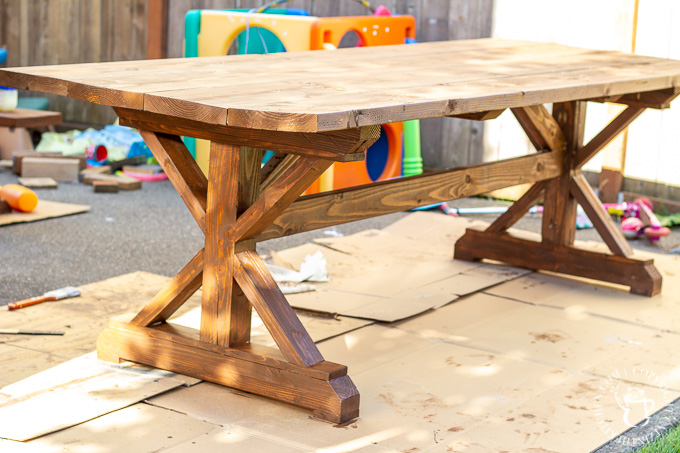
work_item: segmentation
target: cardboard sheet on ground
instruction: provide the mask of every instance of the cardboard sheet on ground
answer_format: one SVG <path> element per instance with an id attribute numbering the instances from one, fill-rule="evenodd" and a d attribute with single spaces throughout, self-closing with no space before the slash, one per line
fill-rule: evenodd
<path id="1" fill-rule="evenodd" d="M 531 303 L 589 313 L 668 331 L 680 334 L 680 298 L 680 257 L 671 255 L 651 254 L 643 254 L 636 251 L 636 257 L 653 259 L 663 278 L 661 294 L 652 298 L 631 294 L 627 287 L 586 279 L 546 273 L 534 273 L 486 290 L 487 293 Z M 591 245 L 592 248 L 603 249 Z"/>
<path id="2" fill-rule="evenodd" d="M 526 274 L 531 271 L 506 266 L 452 260 L 452 242 L 441 244 L 375 230 L 368 230 L 346 237 L 317 239 L 318 244 L 308 244 L 272 254 L 274 263 L 283 267 L 297 268 L 307 254 L 322 252 L 327 259 L 330 282 L 315 284 L 317 291 L 287 296 L 292 306 L 308 310 L 332 313 L 387 322 L 397 321 L 448 304 L 460 297 Z M 407 228 L 417 228 L 417 223 L 411 222 L 402 231 L 411 231 Z"/>
<path id="3" fill-rule="evenodd" d="M 397 328 L 428 337 L 484 350 L 578 373 L 600 363 L 615 354 L 636 351 L 653 338 L 656 332 L 643 327 L 591 315 L 581 311 L 556 309 L 531 305 L 485 294 L 476 294 L 454 304 L 400 324 Z"/>
<path id="4" fill-rule="evenodd" d="M 143 404 L 135 405 L 110 413 L 76 426 L 35 439 L 27 443 L 0 440 L 0 450 L 4 453 L 46 453 L 85 452 L 112 453 L 116 452 L 137 453 L 164 452 L 173 447 L 186 443 L 191 444 L 191 440 L 204 436 L 215 431 L 221 431 L 220 427 L 171 411 Z M 203 450 L 207 451 L 223 451 L 221 450 Z"/>
<path id="5" fill-rule="evenodd" d="M 326 357 L 351 359 L 347 362 L 352 378 L 361 392 L 361 417 L 346 427 L 333 428 L 328 424 L 310 419 L 306 410 L 207 383 L 201 383 L 189 389 L 183 388 L 151 399 L 149 403 L 187 414 L 195 418 L 226 426 L 234 430 L 284 444 L 315 451 L 362 451 L 368 447 L 381 451 L 425 451 L 462 430 L 482 422 L 491 414 L 499 413 L 516 406 L 567 379 L 568 375 L 563 371 L 542 365 L 499 356 L 474 349 L 422 338 L 384 326 L 370 326 L 320 344 Z M 378 362 L 380 355 L 387 361 Z M 368 361 L 370 366 L 359 366 Z"/>
<path id="6" fill-rule="evenodd" d="M 530 398 L 521 404 L 499 414 L 494 414 L 480 424 L 446 440 L 430 451 L 435 453 L 454 452 L 486 453 L 491 451 L 580 453 L 594 450 L 634 424 L 646 420 L 644 410 L 640 404 L 633 404 L 629 412 L 619 405 L 614 394 L 618 383 L 608 390 L 608 382 L 599 377 L 575 376 L 562 384 Z M 636 389 L 653 402 L 677 397 L 677 392 L 664 396 L 662 391 L 653 387 L 640 386 Z M 629 451 L 625 445 L 620 445 L 621 451 Z"/>
<path id="7" fill-rule="evenodd" d="M 44 200 L 39 200 L 38 204 L 34 211 L 28 213 L 24 213 L 16 211 L 6 214 L 0 214 L 0 226 L 18 223 L 30 222 L 75 214 L 86 212 L 90 210 L 91 206 L 56 202 Z"/>
<path id="8" fill-rule="evenodd" d="M 0 370 L 0 386 L 6 385 L 51 367 L 57 364 L 95 350 L 97 337 L 108 324 L 110 318 L 139 309 L 155 295 L 170 278 L 145 272 L 135 272 L 79 287 L 82 293 L 80 297 L 45 303 L 14 311 L 0 310 L 0 328 L 14 328 L 38 330 L 58 330 L 66 333 L 62 336 L 0 335 Z M 200 304 L 200 298 L 194 296 L 180 310 L 179 314 Z"/>
<path id="9" fill-rule="evenodd" d="M 149 397 L 182 385 L 188 381 L 185 377 L 169 372 L 127 363 L 120 365 L 115 365 L 97 360 L 95 353 L 90 353 L 0 389 L 0 437 L 18 441 L 24 441 L 74 425 L 122 408 Z M 196 382 L 194 378 L 189 378 L 190 382 Z"/>

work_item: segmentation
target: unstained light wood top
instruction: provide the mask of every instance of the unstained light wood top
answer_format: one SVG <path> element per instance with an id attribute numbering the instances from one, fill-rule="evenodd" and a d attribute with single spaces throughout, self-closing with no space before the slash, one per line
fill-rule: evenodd
<path id="1" fill-rule="evenodd" d="M 310 132 L 334 130 L 421 118 L 456 115 L 490 110 L 665 89 L 680 86 L 680 61 L 569 47 L 555 44 L 481 39 L 407 45 L 277 54 L 154 60 L 0 69 L 0 85 L 67 96 L 96 103 L 193 119 L 205 123 L 271 130 Z"/>

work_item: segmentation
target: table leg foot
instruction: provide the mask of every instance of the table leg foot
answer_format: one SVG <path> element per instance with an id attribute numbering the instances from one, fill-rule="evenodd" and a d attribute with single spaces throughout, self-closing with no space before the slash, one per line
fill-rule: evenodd
<path id="1" fill-rule="evenodd" d="M 152 327 L 142 327 L 113 321 L 99 336 L 97 348 L 99 358 L 111 361 L 127 360 L 187 375 L 229 387 L 275 399 L 312 410 L 314 417 L 335 423 L 345 423 L 357 417 L 359 412 L 359 393 L 347 373 L 347 366 L 324 361 L 309 367 L 288 363 L 278 350 L 249 344 L 238 348 L 228 348 L 215 344 L 200 341 L 199 331 L 166 323 Z"/>
<path id="2" fill-rule="evenodd" d="M 506 233 L 493 233 L 468 229 L 463 237 L 456 242 L 453 258 L 467 260 L 478 260 L 486 258 L 500 261 L 512 265 L 537 270 L 545 270 L 630 286 L 631 293 L 650 296 L 660 293 L 662 278 L 651 260 L 640 260 L 614 255 L 592 252 L 568 246 L 520 239 Z"/>

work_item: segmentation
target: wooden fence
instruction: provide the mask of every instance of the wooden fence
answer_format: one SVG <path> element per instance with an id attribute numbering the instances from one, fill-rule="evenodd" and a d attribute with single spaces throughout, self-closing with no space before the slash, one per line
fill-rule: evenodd
<path id="1" fill-rule="evenodd" d="M 7 67 L 142 59 L 146 58 L 146 0 L 0 0 L 0 46 L 6 47 L 8 54 Z M 96 105 L 56 96 L 50 96 L 51 109 L 63 112 L 65 121 L 101 125 L 113 122 L 116 117 L 111 108 Z"/>
<path id="2" fill-rule="evenodd" d="M 7 67 L 143 59 L 147 57 L 147 37 L 150 44 L 164 46 L 163 53 L 168 57 L 182 57 L 185 13 L 191 9 L 249 8 L 262 5 L 267 0 L 0 0 L 0 46 L 7 47 L 8 55 Z M 494 0 L 371 0 L 373 5 L 384 4 L 394 13 L 413 15 L 418 20 L 417 41 L 427 41 L 487 37 L 491 35 L 491 20 Z M 447 118 L 423 120 L 422 125 L 422 146 L 425 167 L 443 168 L 481 161 L 483 154 L 483 124 Z M 97 125 L 109 124 L 116 119 L 111 108 L 50 95 L 51 109 L 63 112 L 65 121 Z M 351 0 L 293 0 L 286 6 L 307 9 L 312 15 L 323 16 L 365 15 L 369 13 L 365 7 Z M 160 25 L 166 34 L 159 36 Z M 147 24 L 152 24 L 151 33 Z"/>

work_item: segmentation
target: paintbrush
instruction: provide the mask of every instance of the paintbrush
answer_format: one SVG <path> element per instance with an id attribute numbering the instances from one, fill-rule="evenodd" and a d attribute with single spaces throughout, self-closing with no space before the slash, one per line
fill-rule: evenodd
<path id="1" fill-rule="evenodd" d="M 55 301 L 67 298 L 79 296 L 82 292 L 77 288 L 71 286 L 47 292 L 44 295 L 19 301 L 8 304 L 8 310 L 14 310 L 48 301 Z"/>

